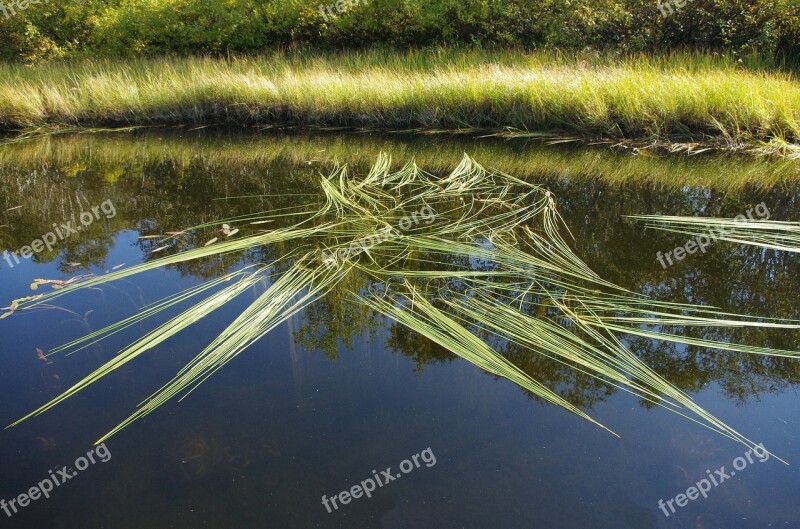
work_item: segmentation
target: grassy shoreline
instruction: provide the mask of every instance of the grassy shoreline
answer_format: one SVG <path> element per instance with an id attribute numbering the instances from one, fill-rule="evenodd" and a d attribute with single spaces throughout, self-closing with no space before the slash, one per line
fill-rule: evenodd
<path id="1" fill-rule="evenodd" d="M 730 58 L 686 53 L 660 57 L 642 56 L 627 57 L 593 56 L 584 59 L 551 53 L 488 52 L 439 49 L 405 53 L 379 51 L 326 54 L 278 53 L 256 57 L 223 59 L 201 58 L 172 58 L 148 60 L 54 63 L 31 67 L 0 65 L 0 131 L 16 131 L 40 128 L 84 128 L 114 126 L 204 124 L 335 126 L 381 129 L 458 129 L 562 132 L 587 137 L 646 141 L 655 143 L 682 140 L 707 140 L 732 146 L 767 144 L 777 147 L 793 147 L 800 143 L 800 81 L 791 74 L 738 63 Z"/>

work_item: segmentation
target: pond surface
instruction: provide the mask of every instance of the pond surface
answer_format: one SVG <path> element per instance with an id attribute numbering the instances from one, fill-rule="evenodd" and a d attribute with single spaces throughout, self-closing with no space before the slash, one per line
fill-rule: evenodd
<path id="1" fill-rule="evenodd" d="M 618 433 L 621 439 L 486 372 L 370 312 L 335 299 L 319 308 L 301 313 L 244 352 L 180 403 L 175 400 L 108 440 L 109 461 L 92 464 L 62 486 L 9 517 L 0 510 L 3 528 L 339 528 L 753 529 L 800 527 L 800 446 L 798 442 L 800 362 L 629 339 L 633 352 L 713 414 L 790 463 L 757 460 L 667 518 L 658 507 L 724 465 L 728 471 L 746 449 L 706 428 L 540 358 L 518 355 L 516 364 Z M 774 220 L 798 220 L 800 163 L 716 155 L 674 156 L 504 140 L 340 134 L 234 135 L 222 130 L 71 136 L 0 146 L 0 250 L 17 251 L 82 211 L 109 203 L 86 228 L 20 264 L 0 260 L 0 305 L 30 294 L 34 279 L 65 279 L 88 273 L 100 274 L 207 242 L 199 237 L 160 251 L 157 239 L 143 238 L 238 215 L 303 206 L 336 160 L 365 172 L 383 150 L 400 166 L 412 158 L 431 172 L 451 170 L 465 151 L 480 163 L 541 184 L 554 192 L 561 212 L 574 237 L 572 249 L 603 278 L 660 300 L 714 305 L 721 311 L 800 320 L 800 258 L 721 242 L 664 269 L 655 256 L 684 244 L 686 237 L 647 230 L 624 216 L 657 213 L 732 217 L 763 203 Z M 258 249 L 217 260 L 179 264 L 58 299 L 58 305 L 0 320 L 0 394 L 3 424 L 9 424 L 51 399 L 154 326 L 145 322 L 84 350 L 43 360 L 37 355 L 128 316 L 160 298 L 252 262 L 277 257 Z M 257 295 L 258 289 L 53 409 L 0 433 L 0 498 L 13 499 L 79 457 L 197 354 Z M 322 501 L 408 460 L 428 449 L 425 464 L 329 513 Z M 800 351 L 798 331 L 706 330 L 713 338 Z"/>

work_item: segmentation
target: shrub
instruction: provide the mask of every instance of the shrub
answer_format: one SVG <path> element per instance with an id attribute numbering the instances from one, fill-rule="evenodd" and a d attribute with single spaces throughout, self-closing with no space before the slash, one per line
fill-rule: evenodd
<path id="1" fill-rule="evenodd" d="M 36 4 L 8 19 L 0 18 L 0 58 L 33 62 L 56 57 L 80 55 L 123 56 L 140 54 L 252 52 L 279 47 L 360 48 L 376 45 L 403 48 L 431 45 L 467 45 L 565 49 L 610 49 L 625 52 L 665 52 L 676 49 L 731 50 L 745 55 L 754 51 L 792 63 L 800 57 L 800 6 L 796 0 L 693 0 L 664 19 L 652 0 L 367 0 L 326 21 L 318 9 L 338 0 L 81 0 L 62 0 Z"/>

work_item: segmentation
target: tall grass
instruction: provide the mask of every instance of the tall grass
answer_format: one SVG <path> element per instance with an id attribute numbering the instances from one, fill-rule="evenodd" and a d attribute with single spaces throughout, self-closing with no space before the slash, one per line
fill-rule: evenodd
<path id="1" fill-rule="evenodd" d="M 523 131 L 564 131 L 581 135 L 661 140 L 712 135 L 734 144 L 756 140 L 788 142 L 800 141 L 800 83 L 790 74 L 745 67 L 729 59 L 687 53 L 654 58 L 642 55 L 615 59 L 608 56 L 592 56 L 588 62 L 553 53 L 471 52 L 444 49 L 436 51 L 400 53 L 381 52 L 345 53 L 335 55 L 300 53 L 223 60 L 198 58 L 62 63 L 32 67 L 0 66 L 0 128 L 8 130 L 51 126 L 76 127 L 214 123 L 259 124 L 288 124 L 399 129 L 513 129 Z"/>

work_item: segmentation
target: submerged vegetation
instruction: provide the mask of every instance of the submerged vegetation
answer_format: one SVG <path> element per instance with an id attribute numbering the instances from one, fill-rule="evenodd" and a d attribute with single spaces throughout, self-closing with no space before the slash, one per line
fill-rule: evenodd
<path id="1" fill-rule="evenodd" d="M 394 172 L 387 157 L 381 157 L 367 176 L 354 175 L 346 166 L 338 167 L 330 177 L 318 179 L 319 193 L 309 195 L 309 203 L 288 210 L 245 215 L 187 228 L 182 234 L 220 226 L 226 235 L 222 242 L 210 240 L 204 245 L 14 302 L 5 316 L 44 305 L 77 289 L 92 288 L 171 264 L 233 256 L 254 248 L 270 248 L 259 261 L 149 305 L 136 315 L 51 351 L 50 355 L 85 348 L 131 326 L 187 302 L 194 304 L 141 338 L 60 395 L 17 422 L 45 412 L 265 281 L 270 285 L 224 331 L 122 423 L 103 437 L 98 443 L 175 397 L 186 395 L 249 346 L 295 314 L 329 297 L 380 313 L 490 373 L 508 379 L 533 394 L 595 423 L 590 416 L 498 352 L 501 344 L 512 344 L 531 356 L 541 356 L 682 415 L 728 437 L 752 447 L 754 443 L 698 406 L 693 400 L 645 363 L 628 345 L 627 339 L 653 339 L 738 353 L 797 359 L 799 352 L 692 337 L 674 330 L 690 327 L 729 329 L 797 329 L 797 322 L 726 314 L 710 307 L 660 301 L 628 291 L 601 278 L 575 254 L 561 235 L 568 232 L 550 191 L 502 173 L 487 171 L 467 157 L 446 177 L 439 179 L 411 164 Z M 263 230 L 287 215 L 299 219 L 290 226 Z M 408 222 L 423 209 L 428 212 L 424 223 Z"/>
<path id="2" fill-rule="evenodd" d="M 443 49 L 403 53 L 375 51 L 333 54 L 277 53 L 255 58 L 180 58 L 99 62 L 83 61 L 47 64 L 31 67 L 0 65 L 0 130 L 30 130 L 39 128 L 193 124 L 340 126 L 375 129 L 446 129 L 536 131 L 559 132 L 573 135 L 658 142 L 713 139 L 733 148 L 763 142 L 775 149 L 792 148 L 800 139 L 800 84 L 793 74 L 740 65 L 734 57 L 685 53 L 662 57 L 588 55 L 585 61 L 549 52 L 473 51 Z"/>

